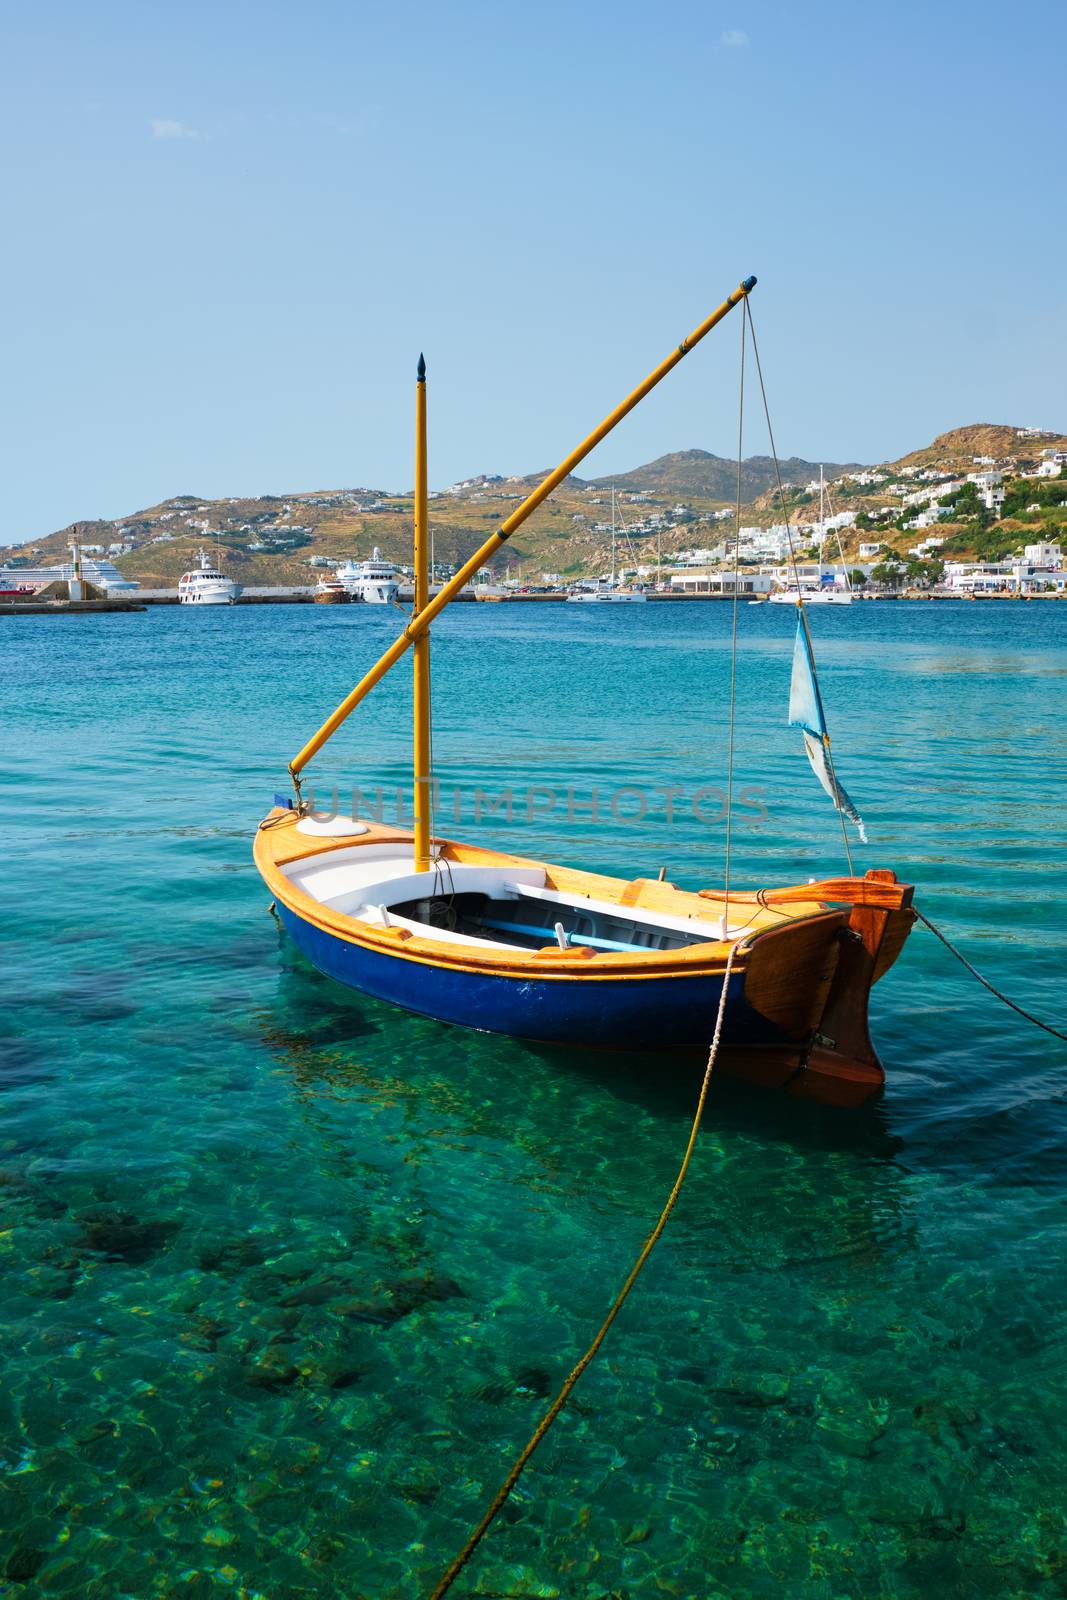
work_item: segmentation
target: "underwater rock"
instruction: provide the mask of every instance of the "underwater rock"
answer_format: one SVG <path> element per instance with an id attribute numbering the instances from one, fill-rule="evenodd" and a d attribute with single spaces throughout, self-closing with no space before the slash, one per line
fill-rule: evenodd
<path id="1" fill-rule="evenodd" d="M 397 1490 L 405 1499 L 421 1505 L 431 1505 L 441 1492 L 442 1486 L 440 1480 L 419 1467 L 412 1476 L 399 1480 L 396 1485 Z"/>
<path id="2" fill-rule="evenodd" d="M 782 1405 L 788 1400 L 790 1384 L 787 1378 L 774 1374 L 760 1376 L 754 1383 L 746 1385 L 734 1384 L 713 1390 L 716 1399 L 723 1403 L 731 1403 L 742 1408 L 759 1410 Z"/>
<path id="3" fill-rule="evenodd" d="M 314 1252 L 291 1250 L 265 1262 L 264 1271 L 267 1276 L 293 1282 L 312 1278 L 316 1271 L 321 1269 L 323 1262 Z"/>
<path id="4" fill-rule="evenodd" d="M 311 1307 L 326 1304 L 336 1299 L 352 1287 L 350 1281 L 335 1277 L 306 1284 L 283 1298 L 280 1305 L 288 1309 L 307 1306 Z"/>
<path id="5" fill-rule="evenodd" d="M 492 1567 L 478 1577 L 471 1592 L 485 1600 L 558 1600 L 562 1592 L 555 1585 L 543 1582 L 528 1566 Z"/>
<path id="6" fill-rule="evenodd" d="M 199 1262 L 202 1270 L 227 1275 L 239 1272 L 243 1268 L 260 1266 L 266 1258 L 266 1249 L 255 1238 L 247 1237 L 229 1241 L 222 1245 L 206 1248 L 200 1253 Z"/>
<path id="7" fill-rule="evenodd" d="M 142 1221 L 129 1212 L 101 1208 L 84 1213 L 81 1219 L 83 1246 L 107 1259 L 131 1265 L 139 1265 L 164 1249 L 179 1227 L 177 1222 L 158 1220 Z"/>
<path id="8" fill-rule="evenodd" d="M 342 1390 L 353 1386 L 367 1376 L 367 1369 L 355 1367 L 339 1372 L 335 1375 L 328 1378 L 329 1386 L 335 1390 Z"/>
<path id="9" fill-rule="evenodd" d="M 428 1303 L 445 1301 L 465 1295 L 462 1289 L 452 1278 L 430 1271 L 416 1277 L 396 1279 L 368 1300 L 356 1299 L 339 1304 L 336 1308 L 340 1314 L 357 1320 L 389 1326 Z"/>
<path id="10" fill-rule="evenodd" d="M 18 1545 L 8 1558 L 3 1568 L 4 1577 L 14 1583 L 23 1584 L 33 1581 L 44 1562 L 44 1554 L 36 1549 L 26 1545 Z"/>
<path id="11" fill-rule="evenodd" d="M 245 1380 L 251 1387 L 273 1392 L 277 1392 L 292 1385 L 300 1376 L 299 1370 L 288 1358 L 284 1350 L 272 1345 L 257 1360 L 244 1370 Z"/>
<path id="12" fill-rule="evenodd" d="M 648 1523 L 639 1523 L 631 1526 L 622 1538 L 622 1545 L 631 1546 L 642 1544 L 651 1536 L 652 1526 Z"/>
<path id="13" fill-rule="evenodd" d="M 118 1435 L 119 1425 L 114 1420 L 104 1418 L 92 1423 L 86 1430 L 77 1436 L 77 1445 L 82 1453 L 91 1455 L 95 1447 L 104 1441 L 112 1439 Z"/>

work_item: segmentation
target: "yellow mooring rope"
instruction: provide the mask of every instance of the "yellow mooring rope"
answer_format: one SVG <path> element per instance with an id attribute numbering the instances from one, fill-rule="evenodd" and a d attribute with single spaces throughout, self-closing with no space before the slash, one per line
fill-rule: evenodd
<path id="1" fill-rule="evenodd" d="M 593 1360 L 663 1231 L 676 1203 L 689 1168 L 701 1122 L 707 1094 L 720 1043 L 735 948 L 731 946 L 727 959 L 713 1037 L 686 1149 L 676 1178 L 658 1219 L 592 1342 L 569 1374 L 532 1435 L 516 1459 L 481 1520 L 433 1590 L 429 1600 L 441 1600 L 464 1568 L 510 1495 L 526 1465 L 562 1410 L 582 1374 Z"/>

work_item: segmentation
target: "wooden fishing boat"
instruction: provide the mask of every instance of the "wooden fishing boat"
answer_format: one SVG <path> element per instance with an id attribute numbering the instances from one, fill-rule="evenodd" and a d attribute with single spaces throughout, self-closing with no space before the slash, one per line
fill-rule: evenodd
<path id="1" fill-rule="evenodd" d="M 316 968 L 343 984 L 439 1020 L 551 1044 L 687 1055 L 707 1053 L 730 947 L 735 946 L 719 1066 L 735 1075 L 829 1103 L 855 1106 L 881 1087 L 885 1077 L 867 1029 L 867 998 L 872 984 L 892 966 L 911 927 L 911 890 L 888 872 L 753 893 L 689 892 L 655 879 L 623 880 L 450 841 L 437 841 L 433 863 L 418 871 L 412 831 L 343 819 L 325 825 L 280 806 L 271 812 L 255 838 L 255 861 L 290 935 Z"/>
<path id="2" fill-rule="evenodd" d="M 414 611 L 404 630 L 289 766 L 296 800 L 281 795 L 257 832 L 253 856 L 287 930 L 314 966 L 339 983 L 441 1021 L 553 1045 L 674 1055 L 706 1054 L 728 977 L 719 1066 L 751 1081 L 828 1103 L 856 1106 L 880 1088 L 885 1077 L 867 1027 L 869 990 L 896 960 L 912 924 L 911 890 L 888 871 L 755 891 L 680 888 L 659 878 L 615 878 L 433 836 L 431 812 L 429 629 L 433 620 L 482 565 L 591 449 L 754 286 L 749 278 L 566 459 L 434 597 L 429 590 L 425 366 L 420 356 L 417 389 Z M 329 737 L 409 647 L 415 659 L 414 829 L 314 813 L 301 794 L 301 773 Z M 833 775 L 817 689 L 812 677 L 815 708 L 800 716 L 810 760 L 841 813 L 859 820 Z M 794 669 L 794 695 L 805 660 L 815 670 L 805 625 Z"/>

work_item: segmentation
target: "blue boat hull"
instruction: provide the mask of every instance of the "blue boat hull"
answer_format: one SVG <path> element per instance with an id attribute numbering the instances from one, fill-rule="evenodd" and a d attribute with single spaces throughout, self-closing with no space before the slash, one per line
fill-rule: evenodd
<path id="1" fill-rule="evenodd" d="M 384 954 L 341 938 L 305 921 L 280 903 L 278 909 L 289 935 L 318 970 L 346 986 L 441 1021 L 537 1042 L 630 1050 L 686 1050 L 709 1045 L 723 987 L 719 975 L 650 979 L 545 979 L 477 973 Z M 743 973 L 731 978 L 722 1038 L 725 1046 L 778 1046 L 794 1043 L 745 1001 Z"/>

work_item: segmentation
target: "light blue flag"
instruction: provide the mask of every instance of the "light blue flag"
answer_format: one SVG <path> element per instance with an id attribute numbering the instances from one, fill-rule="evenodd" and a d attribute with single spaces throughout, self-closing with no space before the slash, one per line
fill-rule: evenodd
<path id="1" fill-rule="evenodd" d="M 815 673 L 810 644 L 803 620 L 799 615 L 793 660 L 788 715 L 788 724 L 802 729 L 806 753 L 816 777 L 837 808 L 855 824 L 862 842 L 867 843 L 867 835 L 863 821 L 847 793 L 836 780 L 829 761 L 826 721 Z"/>

